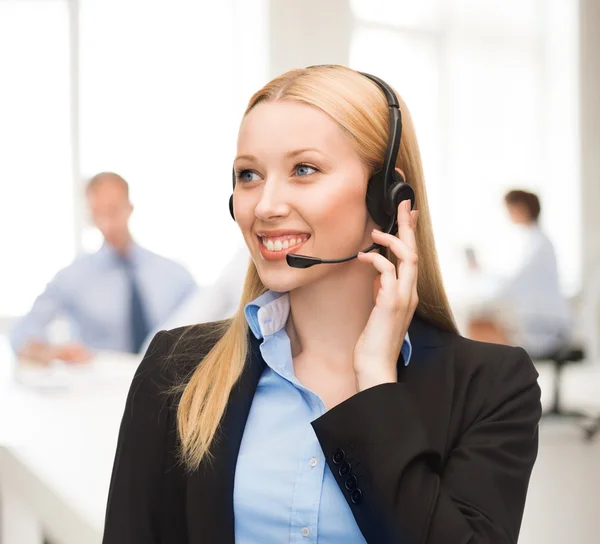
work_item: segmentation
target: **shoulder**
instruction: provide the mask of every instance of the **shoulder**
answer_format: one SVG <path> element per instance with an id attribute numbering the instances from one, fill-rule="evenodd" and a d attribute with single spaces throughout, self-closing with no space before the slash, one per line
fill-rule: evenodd
<path id="1" fill-rule="evenodd" d="M 51 283 L 55 286 L 71 287 L 81 282 L 82 278 L 88 279 L 98 270 L 101 259 L 97 253 L 85 253 L 76 257 L 72 262 L 58 270 L 51 279 Z"/>
<path id="2" fill-rule="evenodd" d="M 138 258 L 144 263 L 149 264 L 163 272 L 178 276 L 185 277 L 189 276 L 189 273 L 185 267 L 180 263 L 174 260 L 156 253 L 140 246 L 137 246 L 137 252 Z"/>
<path id="3" fill-rule="evenodd" d="M 510 400 L 521 398 L 524 406 L 529 405 L 533 411 L 540 409 L 541 392 L 537 381 L 538 373 L 531 358 L 523 348 L 476 341 L 457 335 L 453 339 L 455 391 L 469 399 L 472 405 L 478 405 L 481 409 L 485 406 L 492 410 Z"/>
<path id="4" fill-rule="evenodd" d="M 423 360 L 431 362 L 423 365 L 427 369 L 431 370 L 430 364 L 434 364 L 446 375 L 450 363 L 455 396 L 462 398 L 467 397 L 472 400 L 478 399 L 482 402 L 493 402 L 496 394 L 500 397 L 515 394 L 519 391 L 529 390 L 534 397 L 540 393 L 537 383 L 538 373 L 529 355 L 523 348 L 477 341 L 466 338 L 455 332 L 445 331 L 422 319 L 417 321 L 415 340 L 417 350 L 427 349 L 429 355 Z"/>
<path id="5" fill-rule="evenodd" d="M 191 373 L 208 353 L 224 333 L 229 324 L 230 320 L 225 320 L 159 331 L 153 338 L 136 372 L 134 379 L 146 389 L 156 391 L 175 388 L 185 382 Z"/>
<path id="6" fill-rule="evenodd" d="M 496 374 L 506 372 L 511 372 L 518 368 L 520 374 L 527 375 L 531 378 L 537 379 L 538 374 L 528 353 L 523 348 L 472 340 L 456 334 L 452 339 L 455 364 L 460 371 L 470 374 Z"/>

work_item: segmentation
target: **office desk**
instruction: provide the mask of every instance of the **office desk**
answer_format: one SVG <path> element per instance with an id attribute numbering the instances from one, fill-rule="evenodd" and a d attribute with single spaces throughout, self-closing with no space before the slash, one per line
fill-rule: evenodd
<path id="1" fill-rule="evenodd" d="M 129 386 L 139 361 L 138 357 L 107 353 L 100 354 L 89 369 L 75 376 L 69 388 L 44 391 L 24 386 L 15 380 L 16 365 L 3 339 L 0 343 L 0 499 L 1 514 L 0 539 L 1 544 L 42 544 L 42 532 L 55 544 L 97 544 L 101 542 L 106 503 L 119 426 Z M 21 375 L 31 383 L 35 375 Z"/>

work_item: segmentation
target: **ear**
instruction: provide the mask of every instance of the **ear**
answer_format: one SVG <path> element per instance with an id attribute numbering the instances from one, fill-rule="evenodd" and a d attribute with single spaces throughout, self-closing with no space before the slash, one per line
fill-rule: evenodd
<path id="1" fill-rule="evenodd" d="M 400 174 L 403 180 L 406 182 L 406 177 L 402 169 L 398 168 L 395 168 L 396 172 Z"/>

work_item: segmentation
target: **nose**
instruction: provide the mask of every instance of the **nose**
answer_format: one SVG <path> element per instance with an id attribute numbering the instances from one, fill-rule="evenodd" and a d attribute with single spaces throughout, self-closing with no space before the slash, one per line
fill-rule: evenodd
<path id="1" fill-rule="evenodd" d="M 285 182 L 282 180 L 278 180 L 270 177 L 262 186 L 260 198 L 255 208 L 255 216 L 262 221 L 266 221 L 287 216 L 291 210 L 286 196 Z"/>

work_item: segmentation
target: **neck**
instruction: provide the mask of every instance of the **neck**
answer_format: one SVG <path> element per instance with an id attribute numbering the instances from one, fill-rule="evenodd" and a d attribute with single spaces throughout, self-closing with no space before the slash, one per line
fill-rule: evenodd
<path id="1" fill-rule="evenodd" d="M 131 250 L 133 243 L 132 236 L 128 233 L 124 238 L 117 243 L 113 244 L 109 244 L 119 255 L 123 256 L 127 256 Z"/>
<path id="2" fill-rule="evenodd" d="M 348 263 L 331 265 L 327 264 L 318 266 L 338 267 L 321 280 L 306 286 L 298 288 L 290 292 L 290 315 L 287 328 L 294 357 L 302 353 L 303 357 L 315 355 L 319 360 L 338 361 L 345 363 L 352 360 L 354 347 L 368 320 L 373 307 L 373 282 L 378 273 L 375 269 L 354 260 Z"/>

